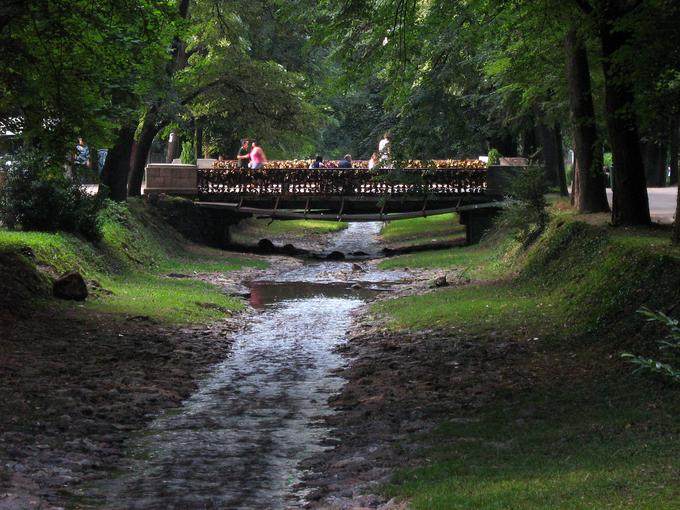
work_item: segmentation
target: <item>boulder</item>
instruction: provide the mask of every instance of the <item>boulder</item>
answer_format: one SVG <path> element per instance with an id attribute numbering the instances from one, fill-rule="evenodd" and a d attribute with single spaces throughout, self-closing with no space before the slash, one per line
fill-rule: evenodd
<path id="1" fill-rule="evenodd" d="M 88 291 L 86 283 L 81 274 L 76 271 L 68 271 L 53 282 L 53 294 L 56 298 L 68 300 L 82 301 L 86 299 L 88 295 Z"/>
<path id="2" fill-rule="evenodd" d="M 353 263 L 352 266 L 352 271 L 357 272 L 362 272 L 366 270 L 360 265 L 356 263 Z"/>
<path id="3" fill-rule="evenodd" d="M 281 250 L 283 254 L 290 255 L 296 255 L 300 252 L 299 251 L 294 245 L 290 244 L 285 244 L 282 248 Z"/>
<path id="4" fill-rule="evenodd" d="M 272 241 L 268 239 L 262 239 L 258 241 L 257 246 L 258 250 L 264 253 L 266 253 L 270 254 L 275 252 L 276 248 Z"/>
<path id="5" fill-rule="evenodd" d="M 328 260 L 341 260 L 345 259 L 345 257 L 344 253 L 337 251 L 333 251 L 327 255 L 326 258 Z"/>
<path id="6" fill-rule="evenodd" d="M 435 288 L 444 287 L 448 285 L 449 284 L 447 280 L 446 275 L 441 275 L 443 276 L 439 276 L 432 281 L 431 286 L 431 287 Z"/>

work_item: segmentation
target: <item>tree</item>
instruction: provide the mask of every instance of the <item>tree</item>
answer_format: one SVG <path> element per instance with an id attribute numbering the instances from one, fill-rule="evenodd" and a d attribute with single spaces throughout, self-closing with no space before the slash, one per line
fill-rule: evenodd
<path id="1" fill-rule="evenodd" d="M 567 61 L 567 78 L 569 89 L 570 116 L 576 161 L 574 204 L 580 212 L 609 212 L 609 207 L 605 191 L 601 144 L 598 139 L 591 88 L 589 63 L 586 49 L 580 41 L 575 30 L 570 30 L 565 37 L 565 49 Z"/>

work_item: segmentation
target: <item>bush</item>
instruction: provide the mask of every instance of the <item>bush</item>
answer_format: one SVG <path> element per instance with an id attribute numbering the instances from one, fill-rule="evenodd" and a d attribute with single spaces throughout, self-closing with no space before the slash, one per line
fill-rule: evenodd
<path id="1" fill-rule="evenodd" d="M 668 331 L 667 336 L 657 341 L 657 345 L 661 355 L 662 360 L 631 354 L 633 353 L 623 353 L 622 357 L 630 363 L 636 365 L 636 372 L 642 371 L 661 376 L 675 383 L 680 383 L 680 328 L 679 321 L 670 317 L 662 312 L 654 312 L 646 308 L 643 308 L 637 311 L 647 317 L 647 321 L 661 323 Z"/>
<path id="2" fill-rule="evenodd" d="M 501 155 L 499 151 L 497 149 L 493 148 L 489 150 L 487 157 L 488 157 L 487 166 L 491 166 L 500 164 L 500 159 Z"/>
<path id="3" fill-rule="evenodd" d="M 512 182 L 509 193 L 506 199 L 506 206 L 501 212 L 497 224 L 501 229 L 514 231 L 516 239 L 525 244 L 529 244 L 542 233 L 549 219 L 549 215 L 546 210 L 547 204 L 545 194 L 548 190 L 542 167 L 528 167 L 518 176 Z"/>
<path id="4" fill-rule="evenodd" d="M 0 219 L 7 227 L 52 232 L 59 230 L 79 234 L 92 242 L 101 239 L 101 232 L 98 221 L 98 213 L 103 205 L 103 197 L 89 195 L 75 182 L 66 176 L 62 165 L 48 161 L 39 151 L 32 149 L 24 149 L 0 161 L 7 170 L 5 179 L 0 192 Z"/>
<path id="5" fill-rule="evenodd" d="M 182 149 L 181 153 L 180 158 L 181 163 L 186 164 L 196 164 L 196 157 L 193 145 L 191 141 L 187 141 L 182 143 Z"/>

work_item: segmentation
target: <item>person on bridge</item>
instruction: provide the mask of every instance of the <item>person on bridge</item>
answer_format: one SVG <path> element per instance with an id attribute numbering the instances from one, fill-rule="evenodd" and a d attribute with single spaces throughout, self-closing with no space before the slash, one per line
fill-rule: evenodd
<path id="1" fill-rule="evenodd" d="M 241 146 L 239 149 L 236 157 L 238 161 L 240 168 L 244 169 L 249 167 L 250 157 L 250 152 L 248 148 L 249 142 L 247 139 L 241 139 Z"/>
<path id="2" fill-rule="evenodd" d="M 311 163 L 309 168 L 312 169 L 324 168 L 323 159 L 321 155 L 317 155 L 314 161 Z"/>
<path id="3" fill-rule="evenodd" d="M 349 154 L 344 155 L 344 159 L 340 160 L 338 164 L 338 168 L 347 169 L 351 169 L 352 167 L 352 156 Z"/>
<path id="4" fill-rule="evenodd" d="M 263 168 L 267 160 L 266 156 L 262 149 L 259 145 L 257 141 L 252 141 L 252 148 L 249 155 L 250 161 L 249 168 L 254 169 L 259 169 Z"/>
<path id="5" fill-rule="evenodd" d="M 368 162 L 368 169 L 371 170 L 379 165 L 379 156 L 377 152 L 374 152 L 371 156 L 370 160 Z"/>
<path id="6" fill-rule="evenodd" d="M 391 150 L 389 133 L 385 132 L 383 137 L 380 141 L 378 146 L 378 150 L 380 157 L 380 162 L 384 162 L 388 161 L 391 157 Z"/>

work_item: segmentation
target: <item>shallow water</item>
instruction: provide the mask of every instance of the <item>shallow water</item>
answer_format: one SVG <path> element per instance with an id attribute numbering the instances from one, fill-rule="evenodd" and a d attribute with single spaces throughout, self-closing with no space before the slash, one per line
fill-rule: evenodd
<path id="1" fill-rule="evenodd" d="M 296 466 L 300 461 L 322 451 L 322 440 L 328 431 L 322 426 L 322 417 L 332 411 L 327 404 L 328 398 L 339 390 L 343 381 L 332 373 L 344 363 L 334 349 L 344 341 L 346 331 L 351 323 L 351 313 L 374 293 L 370 286 L 401 280 L 405 273 L 367 271 L 347 262 L 323 262 L 308 264 L 265 281 L 252 282 L 250 303 L 260 311 L 247 321 L 228 355 L 200 385 L 198 390 L 177 410 L 157 418 L 129 447 L 129 458 L 122 476 L 104 483 L 100 490 L 106 495 L 106 509 L 200 509 L 293 508 L 302 505 L 305 495 L 295 488 L 302 474 Z M 352 251 L 376 250 L 376 228 L 343 231 Z"/>

